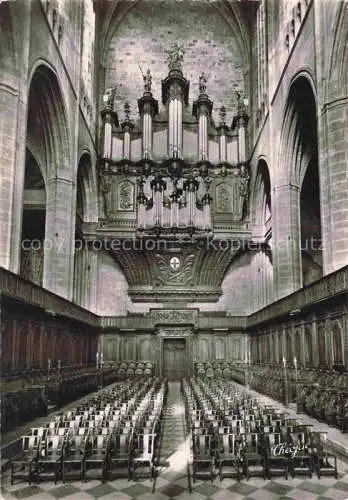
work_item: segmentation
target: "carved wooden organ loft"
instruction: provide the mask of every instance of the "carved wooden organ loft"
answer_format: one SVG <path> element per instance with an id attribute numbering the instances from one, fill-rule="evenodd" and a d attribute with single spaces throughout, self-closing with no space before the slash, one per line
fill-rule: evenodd
<path id="1" fill-rule="evenodd" d="M 190 82 L 184 77 L 182 69 L 183 51 L 176 43 L 169 51 L 169 74 L 162 82 L 162 102 L 164 109 L 160 111 L 157 101 L 151 92 L 152 78 L 149 70 L 143 75 L 144 91 L 138 102 L 140 120 L 135 123 L 130 120 L 130 107 L 127 102 L 124 106 L 125 118 L 121 124 L 114 109 L 115 88 L 107 90 L 104 96 L 104 107 L 102 111 L 102 146 L 100 166 L 100 186 L 103 197 L 105 215 L 98 227 L 107 227 L 140 235 L 171 236 L 182 233 L 207 235 L 222 231 L 245 230 L 245 217 L 248 211 L 249 168 L 246 156 L 246 129 L 248 118 L 246 111 L 246 101 L 239 98 L 237 111 L 230 128 L 226 122 L 226 111 L 223 106 L 219 111 L 219 122 L 217 127 L 212 118 L 213 101 L 208 96 L 206 86 L 207 80 L 203 72 L 199 81 L 199 94 L 193 104 L 192 110 L 188 108 Z"/>

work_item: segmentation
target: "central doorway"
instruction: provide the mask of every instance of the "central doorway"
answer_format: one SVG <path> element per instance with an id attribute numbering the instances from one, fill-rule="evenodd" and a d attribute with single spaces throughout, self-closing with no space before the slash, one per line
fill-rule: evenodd
<path id="1" fill-rule="evenodd" d="M 169 338 L 167 339 L 163 339 L 163 375 L 172 381 L 175 380 L 179 380 L 186 376 L 187 357 L 186 356 L 186 338 Z"/>

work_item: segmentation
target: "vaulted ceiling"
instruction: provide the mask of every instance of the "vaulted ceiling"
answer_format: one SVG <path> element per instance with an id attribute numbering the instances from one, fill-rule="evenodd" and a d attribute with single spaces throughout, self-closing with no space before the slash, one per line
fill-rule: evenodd
<path id="1" fill-rule="evenodd" d="M 204 0 L 139 0 L 132 2 L 107 2 L 100 16 L 101 62 L 105 70 L 100 93 L 106 88 L 116 85 L 116 111 L 122 111 L 125 100 L 130 102 L 132 118 L 137 118 L 137 100 L 143 93 L 143 82 L 140 67 L 144 73 L 148 67 L 151 71 L 153 79 L 152 91 L 156 99 L 161 100 L 161 80 L 167 76 L 168 71 L 166 50 L 177 40 L 185 50 L 183 69 L 185 77 L 190 80 L 190 107 L 197 96 L 199 76 L 203 71 L 208 78 L 207 90 L 214 102 L 216 119 L 218 108 L 223 105 L 227 108 L 227 121 L 231 120 L 236 108 L 237 91 L 248 91 L 250 50 L 248 33 L 247 16 L 239 2 L 211 2 Z"/>

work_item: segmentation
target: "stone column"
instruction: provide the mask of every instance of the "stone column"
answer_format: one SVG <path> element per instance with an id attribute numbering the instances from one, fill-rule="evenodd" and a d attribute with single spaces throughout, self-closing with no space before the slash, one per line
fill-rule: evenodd
<path id="1" fill-rule="evenodd" d="M 19 273 L 20 263 L 22 223 L 23 192 L 26 148 L 27 104 L 29 91 L 28 86 L 28 66 L 30 46 L 31 13 L 32 3 L 28 2 L 5 2 L 1 3 L 3 28 L 0 38 L 2 49 L 0 79 L 0 106 L 2 117 L 0 121 L 0 232 L 0 266 L 10 270 L 15 273 Z"/>
<path id="2" fill-rule="evenodd" d="M 319 164 L 319 171 L 321 199 L 322 243 L 324 273 L 328 274 L 348 264 L 348 234 L 347 230 L 348 218 L 347 173 L 347 163 L 346 150 L 348 138 L 348 96 L 324 104 L 322 113 L 319 119 L 319 149 L 320 153 Z"/>
<path id="3" fill-rule="evenodd" d="M 74 191 L 72 180 L 66 177 L 59 176 L 48 180 L 47 185 L 47 204 L 46 219 L 44 264 L 43 287 L 69 300 L 72 300 L 73 286 L 72 260 L 74 257 L 73 247 L 74 225 L 74 221 L 72 217 L 72 204 Z"/>
<path id="4" fill-rule="evenodd" d="M 289 184 L 278 185 L 274 188 L 273 193 L 272 201 L 274 220 L 274 281 L 277 299 L 292 293 L 302 287 L 302 269 L 301 256 L 300 233 L 300 198 L 299 187 Z"/>

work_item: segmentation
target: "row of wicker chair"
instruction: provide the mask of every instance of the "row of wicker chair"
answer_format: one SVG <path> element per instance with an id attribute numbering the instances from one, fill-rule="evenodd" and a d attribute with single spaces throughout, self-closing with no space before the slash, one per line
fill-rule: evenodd
<path id="1" fill-rule="evenodd" d="M 269 478 L 280 474 L 286 478 L 290 475 L 305 474 L 311 477 L 314 472 L 319 476 L 326 474 L 337 476 L 337 458 L 328 452 L 326 434 L 314 430 L 309 426 L 304 425 L 272 408 L 261 405 L 255 398 L 251 398 L 246 392 L 240 392 L 234 384 L 228 385 L 222 381 L 192 380 L 182 385 L 185 402 L 187 427 L 191 430 L 192 444 L 192 473 L 194 482 L 199 477 L 214 479 L 217 473 L 221 480 L 225 477 L 235 477 L 239 480 L 244 475 L 247 479 L 254 475 Z"/>
<path id="2" fill-rule="evenodd" d="M 162 413 L 167 389 L 166 382 L 156 379 L 149 379 L 145 381 L 128 381 L 103 390 L 83 405 L 58 416 L 44 427 L 31 429 L 30 434 L 22 437 L 22 453 L 11 462 L 11 484 L 17 479 L 25 479 L 30 482 L 41 479 L 66 480 L 77 476 L 83 481 L 92 477 L 105 478 L 121 475 L 129 478 L 144 474 L 154 479 L 158 453 Z"/>

